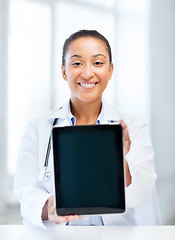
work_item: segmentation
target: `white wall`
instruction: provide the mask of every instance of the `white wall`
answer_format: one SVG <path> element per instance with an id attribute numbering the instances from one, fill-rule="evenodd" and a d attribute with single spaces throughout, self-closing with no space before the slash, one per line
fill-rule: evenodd
<path id="1" fill-rule="evenodd" d="M 151 18 L 151 96 L 151 115 L 152 139 L 155 152 L 156 164 L 156 168 L 158 176 L 158 180 L 157 184 L 158 188 L 158 194 L 163 224 L 175 224 L 175 185 L 174 187 L 175 179 L 175 0 L 151 0 L 152 7 Z"/>

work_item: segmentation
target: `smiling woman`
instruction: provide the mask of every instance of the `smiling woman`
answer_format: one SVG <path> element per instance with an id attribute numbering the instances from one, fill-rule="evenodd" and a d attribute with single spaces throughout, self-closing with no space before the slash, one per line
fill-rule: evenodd
<path id="1" fill-rule="evenodd" d="M 155 184 L 156 179 L 156 175 L 154 171 L 153 152 L 151 143 L 146 125 L 139 119 L 117 111 L 107 104 L 102 98 L 103 93 L 107 86 L 108 82 L 112 78 L 113 67 L 109 44 L 107 40 L 99 32 L 92 30 L 81 30 L 71 35 L 66 41 L 63 48 L 63 58 L 62 71 L 63 77 L 68 83 L 71 94 L 71 98 L 63 107 L 48 113 L 48 114 L 32 121 L 27 128 L 23 136 L 17 164 L 17 169 L 15 179 L 15 192 L 21 204 L 22 215 L 25 223 L 32 224 L 44 227 L 42 221 L 48 220 L 56 224 L 65 223 L 68 225 L 137 225 L 134 214 L 134 208 L 142 204 L 149 199 Z M 43 170 L 44 157 L 47 153 L 46 147 L 53 124 L 59 126 L 99 124 L 109 124 L 111 121 L 120 123 L 123 129 L 123 143 L 124 151 L 126 194 L 126 213 L 119 216 L 115 214 L 102 216 L 89 216 L 85 218 L 80 216 L 75 215 L 61 216 L 55 215 L 53 177 L 53 163 L 51 153 L 48 159 L 47 166 L 44 165 L 44 170 L 48 167 L 50 175 L 49 179 L 45 180 L 44 176 L 39 178 L 40 174 Z M 92 144 L 96 143 L 92 139 Z M 84 160 L 82 155 L 82 161 Z"/>
<path id="2" fill-rule="evenodd" d="M 112 76 L 113 69 L 113 65 L 110 59 L 107 49 L 106 45 L 103 40 L 97 39 L 93 37 L 82 37 L 71 42 L 67 51 L 65 55 L 65 65 L 62 65 L 62 69 L 64 80 L 68 81 L 69 87 L 71 91 L 71 98 L 73 102 L 78 100 L 86 102 L 91 102 L 95 100 L 101 103 L 102 94 Z"/>

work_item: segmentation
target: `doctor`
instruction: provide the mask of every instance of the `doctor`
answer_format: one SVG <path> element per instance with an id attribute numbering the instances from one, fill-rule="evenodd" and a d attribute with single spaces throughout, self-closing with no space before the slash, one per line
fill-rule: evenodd
<path id="1" fill-rule="evenodd" d="M 14 187 L 14 190 L 21 204 L 21 212 L 24 224 L 30 224 L 45 227 L 43 222 L 48 221 L 56 224 L 77 225 L 133 225 L 137 224 L 134 217 L 134 208 L 146 202 L 149 198 L 155 185 L 156 177 L 153 164 L 153 151 L 147 128 L 139 118 L 132 117 L 126 114 L 117 112 L 102 99 L 102 95 L 108 83 L 112 76 L 113 70 L 111 48 L 106 38 L 96 31 L 90 30 L 81 30 L 71 35 L 64 43 L 62 59 L 62 72 L 64 80 L 67 81 L 71 92 L 71 99 L 61 108 L 53 111 L 44 116 L 34 120 L 29 124 L 24 133 L 22 139 L 17 164 Z M 49 144 L 50 135 L 53 124 L 60 126 L 77 125 L 100 124 L 108 124 L 111 122 L 120 122 L 123 128 L 124 136 L 124 144 L 126 188 L 126 203 L 127 209 L 124 214 L 110 214 L 99 216 L 79 216 L 75 215 L 67 216 L 59 216 L 55 215 L 53 180 L 53 169 L 52 148 Z M 84 144 L 87 147 L 94 143 L 93 142 Z"/>

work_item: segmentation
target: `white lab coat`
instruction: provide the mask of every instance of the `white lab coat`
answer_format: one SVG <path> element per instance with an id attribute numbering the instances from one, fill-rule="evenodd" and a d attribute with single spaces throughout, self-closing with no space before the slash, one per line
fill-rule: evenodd
<path id="1" fill-rule="evenodd" d="M 70 120 L 70 114 L 69 101 L 60 109 L 52 111 L 48 114 L 34 120 L 27 126 L 22 138 L 16 169 L 14 188 L 15 193 L 21 204 L 21 212 L 24 224 L 31 224 L 44 227 L 41 218 L 42 209 L 47 199 L 54 193 L 53 172 L 53 164 L 52 147 L 51 150 L 48 166 L 51 175 L 48 181 L 43 180 L 39 182 L 39 176 L 43 170 L 48 143 L 54 119 L 58 118 L 57 126 L 66 126 L 71 125 Z M 104 113 L 99 115 L 101 124 L 107 124 L 112 120 L 119 121 L 121 118 L 127 124 L 131 141 L 131 145 L 129 153 L 126 156 L 131 174 L 132 178 L 132 182 L 130 186 L 125 189 L 127 211 L 123 214 L 111 214 L 103 215 L 103 221 L 105 225 L 134 225 L 134 208 L 146 202 L 150 197 L 156 181 L 156 175 L 154 169 L 154 159 L 152 147 L 147 127 L 140 119 L 123 113 L 120 113 L 115 110 L 104 101 L 103 102 L 102 109 Z"/>

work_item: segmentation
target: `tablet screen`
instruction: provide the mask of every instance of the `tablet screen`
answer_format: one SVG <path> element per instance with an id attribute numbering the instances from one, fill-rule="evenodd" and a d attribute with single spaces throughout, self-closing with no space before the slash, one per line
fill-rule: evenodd
<path id="1" fill-rule="evenodd" d="M 124 184 L 124 175 L 122 137 L 122 129 L 120 125 L 89 125 L 87 126 L 54 127 L 52 132 L 54 163 L 55 183 L 56 205 L 56 210 L 59 215 L 74 214 L 97 214 L 123 212 L 125 209 Z"/>

